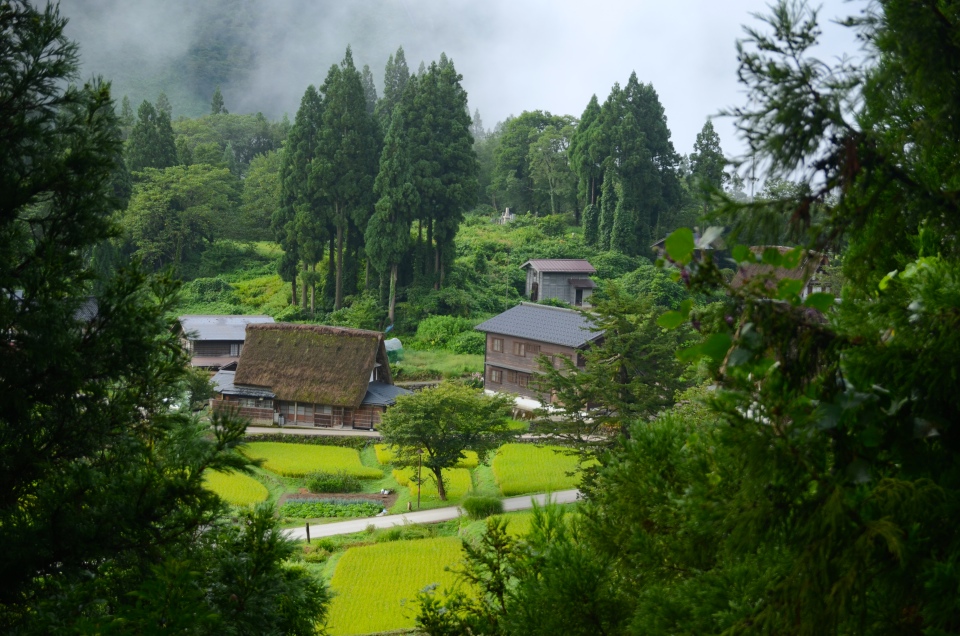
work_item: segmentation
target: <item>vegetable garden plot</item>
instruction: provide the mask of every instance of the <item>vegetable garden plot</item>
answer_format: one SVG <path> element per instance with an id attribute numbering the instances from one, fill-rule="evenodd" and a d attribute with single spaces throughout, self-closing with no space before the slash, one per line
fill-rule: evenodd
<path id="1" fill-rule="evenodd" d="M 417 592 L 435 582 L 442 589 L 454 584 L 455 575 L 443 569 L 459 562 L 462 555 L 460 540 L 456 536 L 431 539 L 397 541 L 349 549 L 342 556 L 336 566 L 331 583 L 335 596 L 330 609 L 328 626 L 331 636 L 362 634 L 413 627 L 415 608 L 412 602 Z"/>
<path id="2" fill-rule="evenodd" d="M 263 467 L 277 474 L 290 477 L 302 477 L 318 471 L 329 472 L 341 471 L 357 477 L 377 479 L 383 476 L 382 471 L 364 466 L 361 461 L 358 451 L 350 448 L 301 444 L 292 444 L 273 442 L 253 442 L 242 447 L 242 451 L 249 457 L 264 460 Z"/>

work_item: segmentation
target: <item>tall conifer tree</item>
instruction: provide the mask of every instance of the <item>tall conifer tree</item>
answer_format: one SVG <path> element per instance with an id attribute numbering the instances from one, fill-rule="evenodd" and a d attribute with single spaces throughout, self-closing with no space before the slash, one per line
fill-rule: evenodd
<path id="1" fill-rule="evenodd" d="M 365 227 L 373 208 L 373 188 L 378 166 L 380 144 L 377 123 L 367 114 L 365 97 L 361 77 L 354 65 L 350 46 L 341 64 L 332 66 L 321 89 L 324 97 L 323 124 L 321 129 L 311 173 L 318 185 L 330 223 L 334 226 L 336 235 L 336 275 L 334 309 L 340 309 L 343 300 L 344 250 L 346 235 L 352 222 L 356 228 Z"/>

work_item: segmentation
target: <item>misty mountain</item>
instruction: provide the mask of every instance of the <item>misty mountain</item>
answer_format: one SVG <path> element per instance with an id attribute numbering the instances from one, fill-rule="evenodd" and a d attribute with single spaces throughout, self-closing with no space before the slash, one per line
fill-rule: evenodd
<path id="1" fill-rule="evenodd" d="M 135 108 L 144 98 L 153 101 L 162 90 L 171 101 L 175 115 L 198 116 L 209 112 L 210 98 L 219 84 L 230 112 L 262 112 L 271 118 L 294 113 L 306 85 L 321 83 L 329 67 L 340 60 L 348 43 L 352 47 L 358 67 L 368 63 L 378 84 L 382 82 L 383 69 L 389 55 L 402 45 L 413 70 L 423 61 L 437 59 L 447 44 L 454 49 L 483 45 L 483 25 L 494 22 L 483 17 L 484 6 L 457 2 L 427 6 L 386 0 L 359 3 L 261 0 L 165 0 L 161 3 L 144 0 L 62 0 L 61 11 L 70 18 L 66 34 L 80 43 L 83 76 L 101 75 L 113 82 L 114 97 L 129 96 Z"/>

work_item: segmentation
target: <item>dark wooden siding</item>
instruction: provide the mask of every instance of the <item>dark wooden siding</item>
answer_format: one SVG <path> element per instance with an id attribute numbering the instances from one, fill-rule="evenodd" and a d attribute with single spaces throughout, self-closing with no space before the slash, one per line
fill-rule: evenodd
<path id="1" fill-rule="evenodd" d="M 539 355 L 556 357 L 555 366 L 561 367 L 559 356 L 566 356 L 576 364 L 577 360 L 577 350 L 570 347 L 498 334 L 487 333 L 484 387 L 489 390 L 508 393 L 516 393 L 523 396 L 542 400 L 541 396 L 533 389 L 532 375 L 539 371 Z M 503 340 L 502 352 L 494 351 L 493 342 L 495 338 Z M 523 345 L 526 351 L 524 356 L 515 354 L 517 344 Z M 493 381 L 493 370 L 501 371 L 501 379 L 499 383 Z M 531 353 L 531 347 L 539 347 L 539 353 Z M 525 375 L 529 386 L 521 386 Z"/>

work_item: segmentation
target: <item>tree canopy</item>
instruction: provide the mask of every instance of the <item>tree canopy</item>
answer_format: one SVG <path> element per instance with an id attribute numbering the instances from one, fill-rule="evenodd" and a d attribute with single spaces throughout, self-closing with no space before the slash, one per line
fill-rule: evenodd
<path id="1" fill-rule="evenodd" d="M 475 451 L 481 459 L 517 434 L 508 425 L 507 418 L 511 401 L 507 396 L 488 397 L 474 389 L 454 382 L 445 382 L 433 388 L 428 388 L 413 394 L 398 397 L 396 405 L 385 413 L 379 429 L 384 441 L 397 449 L 398 461 L 415 465 L 421 456 L 423 466 L 431 472 L 437 484 L 440 500 L 446 500 L 446 494 L 442 471 L 455 465 L 464 457 L 467 450 Z"/>
<path id="2" fill-rule="evenodd" d="M 222 500 L 202 486 L 205 470 L 249 471 L 251 462 L 237 452 L 246 426 L 236 418 L 213 416 L 208 424 L 173 406 L 183 397 L 188 363 L 170 319 L 176 308 L 176 284 L 165 276 L 148 276 L 132 262 L 102 276 L 88 258 L 93 248 L 117 233 L 113 216 L 119 205 L 111 183 L 122 157 L 122 139 L 108 86 L 97 81 L 76 85 L 77 49 L 63 34 L 65 21 L 53 5 L 38 11 L 25 1 L 4 2 L 0 24 L 8 49 L 0 69 L 0 255 L 0 483 L 0 539 L 6 547 L 0 562 L 0 629 L 6 633 L 144 633 L 167 629 L 201 634 L 312 633 L 324 617 L 329 598 L 324 584 L 304 569 L 283 564 L 293 549 L 266 508 L 245 514 L 240 525 L 230 523 Z"/>

